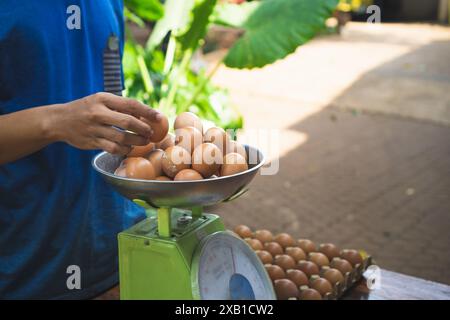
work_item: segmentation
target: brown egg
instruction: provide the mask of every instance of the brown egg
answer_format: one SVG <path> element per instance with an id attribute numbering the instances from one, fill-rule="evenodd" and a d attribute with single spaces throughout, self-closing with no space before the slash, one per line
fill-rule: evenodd
<path id="1" fill-rule="evenodd" d="M 175 181 L 184 181 L 199 180 L 203 180 L 203 178 L 201 174 L 196 171 L 192 169 L 183 169 L 175 175 L 174 180 Z"/>
<path id="2" fill-rule="evenodd" d="M 296 263 L 294 259 L 291 256 L 284 254 L 280 255 L 277 255 L 275 256 L 273 264 L 279 266 L 285 270 L 292 269 L 296 267 Z"/>
<path id="3" fill-rule="evenodd" d="M 318 275 L 319 273 L 319 267 L 311 261 L 302 260 L 297 263 L 297 269 L 301 270 L 303 272 L 309 277 L 310 277 L 313 275 Z"/>
<path id="4" fill-rule="evenodd" d="M 244 239 L 251 248 L 256 251 L 257 250 L 263 250 L 263 246 L 260 241 L 256 239 L 247 238 L 245 239 Z"/>
<path id="5" fill-rule="evenodd" d="M 131 150 L 127 155 L 127 157 L 145 157 L 155 148 L 155 144 L 152 142 L 151 142 L 144 146 L 133 146 Z"/>
<path id="6" fill-rule="evenodd" d="M 316 247 L 314 243 L 310 240 L 306 239 L 299 239 L 297 242 L 298 246 L 307 254 L 311 252 L 312 252 L 316 251 Z"/>
<path id="7" fill-rule="evenodd" d="M 321 295 L 317 290 L 310 288 L 306 286 L 302 286 L 300 289 L 299 299 L 304 300 L 322 300 L 322 296 Z"/>
<path id="8" fill-rule="evenodd" d="M 237 153 L 239 154 L 247 160 L 247 155 L 245 147 L 239 143 L 233 140 L 229 139 L 226 148 L 226 154 L 231 153 Z"/>
<path id="9" fill-rule="evenodd" d="M 155 178 L 155 180 L 162 181 L 172 181 L 169 177 L 165 176 L 159 176 Z"/>
<path id="10" fill-rule="evenodd" d="M 236 153 L 229 153 L 223 157 L 223 163 L 220 170 L 220 176 L 227 176 L 239 173 L 248 170 L 248 166 L 245 159 L 240 155 Z"/>
<path id="11" fill-rule="evenodd" d="M 276 295 L 279 300 L 288 300 L 288 299 L 293 297 L 297 297 L 299 293 L 299 291 L 295 283 L 288 279 L 279 279 L 274 281 L 274 288 Z"/>
<path id="12" fill-rule="evenodd" d="M 163 140 L 166 136 L 169 130 L 169 125 L 168 118 L 160 112 L 161 116 L 161 120 L 157 122 L 158 121 L 149 121 L 146 119 L 141 118 L 143 120 L 150 125 L 151 129 L 153 130 L 153 134 L 150 137 L 150 141 L 153 142 L 159 142 Z"/>
<path id="13" fill-rule="evenodd" d="M 256 250 L 256 253 L 264 265 L 265 264 L 272 264 L 273 260 L 273 258 L 271 254 L 267 251 L 263 250 Z"/>
<path id="14" fill-rule="evenodd" d="M 300 270 L 294 269 L 290 269 L 286 271 L 286 276 L 287 278 L 295 283 L 297 287 L 299 287 L 303 285 L 308 285 L 309 281 L 308 282 L 308 278 L 305 273 Z"/>
<path id="15" fill-rule="evenodd" d="M 274 281 L 278 279 L 286 278 L 284 277 L 286 276 L 284 270 L 280 267 L 276 265 L 274 265 L 266 264 L 265 267 L 268 274 L 271 280 Z"/>
<path id="16" fill-rule="evenodd" d="M 244 239 L 245 238 L 251 238 L 252 236 L 252 232 L 250 228 L 248 226 L 244 225 L 239 225 L 235 227 L 234 232 L 240 236 L 240 237 Z"/>
<path id="17" fill-rule="evenodd" d="M 283 248 L 276 242 L 267 242 L 269 243 L 264 243 L 264 250 L 265 250 L 272 254 L 272 256 L 280 255 L 283 254 Z"/>
<path id="18" fill-rule="evenodd" d="M 144 158 L 138 157 L 131 158 L 127 158 L 125 166 L 125 171 L 126 177 L 134 179 L 138 179 L 151 180 L 155 178 L 155 174 L 154 169 L 150 161 Z"/>
<path id="19" fill-rule="evenodd" d="M 166 149 L 162 157 L 161 162 L 162 168 L 164 172 L 168 177 L 173 178 L 179 172 L 184 169 L 190 168 L 191 159 L 191 155 L 183 148 L 178 146 L 174 146 Z"/>
<path id="20" fill-rule="evenodd" d="M 199 132 L 203 134 L 203 126 L 201 121 L 199 117 L 193 113 L 189 112 L 183 112 L 176 117 L 174 124 L 174 129 L 176 130 L 182 128 L 189 127 L 193 127 L 200 131 Z"/>
<path id="21" fill-rule="evenodd" d="M 329 260 L 333 259 L 335 257 L 339 257 L 340 253 L 338 247 L 331 243 L 324 243 L 326 244 L 321 244 L 319 247 L 319 252 L 320 252 L 326 255 Z"/>
<path id="22" fill-rule="evenodd" d="M 328 280 L 333 286 L 337 284 L 338 283 L 343 283 L 344 279 L 343 275 L 342 274 L 339 270 L 332 268 L 328 268 L 325 270 L 323 270 L 322 275 L 322 277 Z"/>
<path id="23" fill-rule="evenodd" d="M 183 127 L 185 128 L 176 129 L 175 134 L 175 145 L 182 147 L 190 153 L 188 154 L 192 154 L 193 150 L 202 143 L 202 136 L 200 131 L 193 127 Z"/>
<path id="24" fill-rule="evenodd" d="M 357 264 L 361 264 L 363 261 L 362 257 L 358 251 L 357 250 L 349 249 L 345 249 L 341 251 L 340 256 L 341 258 L 346 260 L 351 263 L 354 268 Z"/>
<path id="25" fill-rule="evenodd" d="M 262 229 L 263 230 L 259 230 L 255 231 L 254 237 L 259 240 L 263 243 L 269 242 L 273 241 L 273 237 L 272 233 L 268 230 Z"/>
<path id="26" fill-rule="evenodd" d="M 175 144 L 175 135 L 171 133 L 167 133 L 166 137 L 161 141 L 157 143 L 156 142 L 155 148 L 165 150 L 169 147 L 174 146 Z"/>
<path id="27" fill-rule="evenodd" d="M 223 160 L 223 156 L 221 151 L 214 144 L 210 143 L 203 143 L 195 148 L 192 154 L 192 168 L 200 173 L 203 177 L 207 178 L 211 176 L 218 170 L 219 170 Z"/>
<path id="28" fill-rule="evenodd" d="M 161 162 L 164 151 L 161 149 L 156 149 L 152 151 L 151 151 L 147 159 L 152 163 L 155 173 L 156 176 L 159 176 L 163 175 L 162 167 Z"/>
<path id="29" fill-rule="evenodd" d="M 324 296 L 328 293 L 331 293 L 333 290 L 333 288 L 331 284 L 327 279 L 321 278 L 318 276 L 312 276 L 310 280 L 310 286 L 311 288 L 316 290 L 323 296 Z"/>
<path id="30" fill-rule="evenodd" d="M 292 257 L 297 262 L 301 260 L 305 260 L 306 259 L 306 255 L 302 249 L 298 247 L 288 247 L 285 249 L 285 253 Z"/>
<path id="31" fill-rule="evenodd" d="M 339 258 L 333 258 L 330 264 L 330 267 L 339 270 L 344 276 L 347 272 L 351 272 L 352 270 L 353 269 L 351 264 L 346 260 Z"/>
<path id="32" fill-rule="evenodd" d="M 216 127 L 210 127 L 205 133 L 203 137 L 203 141 L 205 142 L 209 142 L 214 144 L 221 150 L 223 154 L 225 154 L 224 150 L 226 150 L 226 147 L 228 143 L 229 138 L 227 134 L 222 128 Z"/>
<path id="33" fill-rule="evenodd" d="M 289 234 L 285 233 L 281 233 L 277 235 L 276 235 L 274 239 L 274 241 L 280 244 L 283 248 L 290 247 L 291 247 L 295 245 L 295 240 Z"/>
<path id="34" fill-rule="evenodd" d="M 329 261 L 327 257 L 327 256 L 322 253 L 318 252 L 312 252 L 308 254 L 308 259 L 320 267 L 327 266 L 329 265 Z"/>

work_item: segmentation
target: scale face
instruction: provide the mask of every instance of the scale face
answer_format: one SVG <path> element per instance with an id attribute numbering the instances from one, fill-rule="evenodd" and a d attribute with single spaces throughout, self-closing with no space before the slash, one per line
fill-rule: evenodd
<path id="1" fill-rule="evenodd" d="M 255 253 L 246 243 L 229 231 L 219 231 L 205 237 L 199 244 L 194 254 L 191 271 L 191 275 L 194 298 L 208 300 L 270 300 L 275 299 L 275 294 L 270 280 L 263 265 Z"/>

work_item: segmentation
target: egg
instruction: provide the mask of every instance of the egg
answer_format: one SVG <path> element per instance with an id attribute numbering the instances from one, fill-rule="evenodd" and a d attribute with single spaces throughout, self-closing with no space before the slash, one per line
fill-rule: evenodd
<path id="1" fill-rule="evenodd" d="M 240 237 L 244 239 L 245 238 L 251 238 L 252 236 L 252 232 L 250 228 L 248 226 L 244 225 L 239 225 L 235 227 L 234 232 L 240 236 Z"/>
<path id="2" fill-rule="evenodd" d="M 295 283 L 297 287 L 299 287 L 303 285 L 308 285 L 309 281 L 308 282 L 308 278 L 305 273 L 300 270 L 294 269 L 290 269 L 285 272 L 287 278 Z"/>
<path id="3" fill-rule="evenodd" d="M 272 264 L 273 260 L 273 258 L 271 254 L 267 251 L 263 250 L 256 250 L 256 253 L 263 264 Z"/>
<path id="4" fill-rule="evenodd" d="M 196 171 L 192 169 L 183 169 L 175 175 L 174 180 L 175 181 L 185 181 L 198 180 L 202 180 L 203 178 L 201 174 Z"/>
<path id="5" fill-rule="evenodd" d="M 314 243 L 310 240 L 306 239 L 299 239 L 297 242 L 298 246 L 307 254 L 311 252 L 312 252 L 316 251 L 316 247 Z"/>
<path id="6" fill-rule="evenodd" d="M 268 251 L 273 256 L 279 255 L 283 254 L 283 248 L 276 242 L 267 242 L 269 243 L 264 243 L 264 250 Z"/>
<path id="7" fill-rule="evenodd" d="M 286 275 L 284 270 L 280 267 L 277 265 L 273 265 L 267 264 L 266 263 L 265 268 L 271 280 L 274 281 L 278 279 L 282 279 L 285 278 Z"/>
<path id="8" fill-rule="evenodd" d="M 190 168 L 191 159 L 191 155 L 183 148 L 178 146 L 174 146 L 166 149 L 161 159 L 161 164 L 163 172 L 169 177 L 172 178 L 179 172 L 184 169 Z"/>
<path id="9" fill-rule="evenodd" d="M 197 146 L 194 150 L 192 154 L 192 168 L 200 173 L 203 177 L 207 178 L 211 176 L 218 170 L 219 170 L 222 163 L 223 157 L 222 152 L 214 144 L 210 143 L 204 143 Z"/>
<path id="10" fill-rule="evenodd" d="M 285 233 L 281 233 L 277 235 L 276 235 L 274 239 L 274 241 L 280 244 L 283 248 L 290 247 L 291 247 L 295 245 L 295 240 L 289 234 Z"/>
<path id="11" fill-rule="evenodd" d="M 202 135 L 200 131 L 193 127 L 184 127 L 175 130 L 175 145 L 182 147 L 190 153 L 188 154 L 192 154 L 193 150 L 202 143 Z"/>
<path id="12" fill-rule="evenodd" d="M 245 239 L 244 239 L 251 248 L 256 251 L 257 250 L 263 250 L 263 246 L 260 241 L 256 239 L 247 238 Z"/>
<path id="13" fill-rule="evenodd" d="M 134 179 L 152 180 L 156 177 L 153 166 L 152 166 L 151 162 L 144 158 L 140 157 L 134 157 L 130 158 L 127 158 L 124 166 L 125 168 L 125 173 L 126 177 Z"/>
<path id="14" fill-rule="evenodd" d="M 270 242 L 273 240 L 273 234 L 268 230 L 262 229 L 264 230 L 259 230 L 255 231 L 254 237 L 263 243 Z"/>
<path id="15" fill-rule="evenodd" d="M 288 247 L 285 249 L 285 253 L 292 257 L 296 262 L 301 261 L 299 260 L 304 260 L 306 259 L 306 255 L 304 251 L 301 248 L 297 247 Z"/>
<path id="16" fill-rule="evenodd" d="M 276 295 L 279 300 L 288 300 L 288 299 L 293 297 L 297 297 L 299 293 L 299 291 L 295 283 L 288 279 L 278 279 L 274 281 L 274 288 Z"/>
<path id="17" fill-rule="evenodd" d="M 229 140 L 228 134 L 221 128 L 217 127 L 210 127 L 205 133 L 203 137 L 203 141 L 205 142 L 209 142 L 215 144 L 222 152 L 222 153 L 226 154 L 225 150 Z"/>
<path id="18" fill-rule="evenodd" d="M 304 300 L 322 300 L 322 296 L 321 295 L 317 290 L 310 288 L 306 286 L 301 286 L 300 289 L 299 299 Z"/>
<path id="19" fill-rule="evenodd" d="M 341 251 L 340 256 L 341 258 L 346 260 L 351 263 L 353 267 L 363 262 L 362 256 L 360 254 L 357 250 L 349 249 L 345 249 Z"/>
<path id="20" fill-rule="evenodd" d="M 284 254 L 280 255 L 277 255 L 275 256 L 273 264 L 279 266 L 285 270 L 292 269 L 296 267 L 296 263 L 294 259 L 291 256 Z"/>
<path id="21" fill-rule="evenodd" d="M 309 277 L 310 277 L 313 275 L 318 275 L 319 273 L 319 267 L 314 263 L 310 261 L 302 260 L 297 263 L 297 269 L 301 270 L 303 272 Z"/>
<path id="22" fill-rule="evenodd" d="M 165 152 L 161 149 L 156 149 L 152 151 L 151 151 L 147 159 L 152 163 L 155 173 L 156 176 L 160 176 L 163 175 L 162 167 L 161 160 L 162 162 L 162 157 L 164 153 Z"/>
<path id="23" fill-rule="evenodd" d="M 352 271 L 352 265 L 346 260 L 339 258 L 335 257 L 337 258 L 333 258 L 330 264 L 330 267 L 338 270 L 344 275 L 347 273 Z"/>
<path id="24" fill-rule="evenodd" d="M 126 173 L 125 166 L 120 166 L 115 170 L 114 174 L 118 176 L 125 177 L 126 177 Z"/>
<path id="25" fill-rule="evenodd" d="M 337 284 L 338 283 L 342 283 L 344 282 L 344 278 L 342 274 L 339 270 L 332 268 L 328 268 L 322 271 L 322 277 L 328 280 L 333 286 Z"/>
<path id="26" fill-rule="evenodd" d="M 155 148 L 155 144 L 152 142 L 151 142 L 144 146 L 133 146 L 131 150 L 127 155 L 127 157 L 145 157 Z"/>
<path id="27" fill-rule="evenodd" d="M 150 125 L 151 128 L 153 132 L 150 137 L 150 141 L 153 142 L 159 142 L 163 140 L 167 134 L 169 130 L 169 125 L 168 118 L 160 112 L 161 118 L 159 121 L 150 121 L 146 119 L 142 118 L 140 119 Z"/>
<path id="28" fill-rule="evenodd" d="M 326 255 L 329 260 L 333 259 L 335 257 L 339 257 L 340 253 L 338 247 L 331 243 L 324 243 L 326 244 L 321 244 L 319 247 L 319 252 L 320 252 Z"/>
<path id="29" fill-rule="evenodd" d="M 236 153 L 229 153 L 223 157 L 223 163 L 221 167 L 220 174 L 220 176 L 227 176 L 239 173 L 248 170 L 248 166 L 245 159 L 240 155 Z"/>
<path id="30" fill-rule="evenodd" d="M 322 296 L 323 297 L 327 294 L 332 292 L 333 290 L 331 283 L 327 280 L 318 276 L 312 276 L 310 280 L 310 287 L 313 289 L 317 290 Z"/>
<path id="31" fill-rule="evenodd" d="M 167 133 L 166 137 L 161 141 L 155 144 L 155 148 L 165 150 L 169 147 L 174 146 L 175 144 L 175 135 L 171 133 Z"/>
<path id="32" fill-rule="evenodd" d="M 231 153 L 237 153 L 239 154 L 247 160 L 247 155 L 245 147 L 239 143 L 233 140 L 229 139 L 226 148 L 226 154 Z"/>
<path id="33" fill-rule="evenodd" d="M 191 112 L 183 112 L 176 117 L 174 124 L 174 129 L 176 130 L 182 128 L 189 127 L 193 127 L 197 129 L 200 133 L 203 133 L 203 125 L 199 117 L 193 113 Z"/>
<path id="34" fill-rule="evenodd" d="M 320 267 L 327 266 L 329 265 L 329 261 L 327 257 L 327 256 L 322 253 L 318 252 L 312 252 L 308 254 L 308 259 Z"/>
<path id="35" fill-rule="evenodd" d="M 159 176 L 155 178 L 155 180 L 160 181 L 172 181 L 169 177 L 165 176 Z"/>

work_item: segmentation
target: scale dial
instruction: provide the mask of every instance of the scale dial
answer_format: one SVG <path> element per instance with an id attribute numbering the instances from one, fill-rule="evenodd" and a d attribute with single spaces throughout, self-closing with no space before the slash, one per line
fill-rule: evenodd
<path id="1" fill-rule="evenodd" d="M 192 264 L 191 275 L 194 298 L 208 300 L 226 300 L 245 299 L 268 300 L 275 299 L 275 294 L 270 280 L 263 265 L 255 253 L 246 243 L 229 231 L 221 231 L 209 235 L 202 239 L 195 251 Z"/>

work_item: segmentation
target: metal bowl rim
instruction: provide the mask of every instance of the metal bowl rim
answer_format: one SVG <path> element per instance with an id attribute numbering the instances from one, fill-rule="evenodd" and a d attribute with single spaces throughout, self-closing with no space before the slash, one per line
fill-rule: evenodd
<path id="1" fill-rule="evenodd" d="M 172 184 L 177 183 L 175 184 L 194 183 L 203 183 L 212 181 L 223 180 L 228 178 L 235 177 L 247 174 L 253 171 L 256 171 L 265 164 L 265 157 L 264 153 L 260 150 L 254 147 L 248 146 L 250 145 L 243 144 L 244 147 L 252 148 L 257 150 L 260 157 L 260 162 L 253 167 L 245 171 L 236 174 L 214 178 L 210 178 L 199 180 L 177 181 L 172 180 L 170 181 L 148 180 L 142 179 L 135 179 L 123 177 L 118 176 L 112 173 L 110 173 L 98 167 L 96 164 L 97 159 L 103 155 L 109 152 L 103 151 L 96 155 L 91 162 L 93 168 L 98 172 L 102 174 L 118 180 L 137 182 L 150 183 Z"/>

